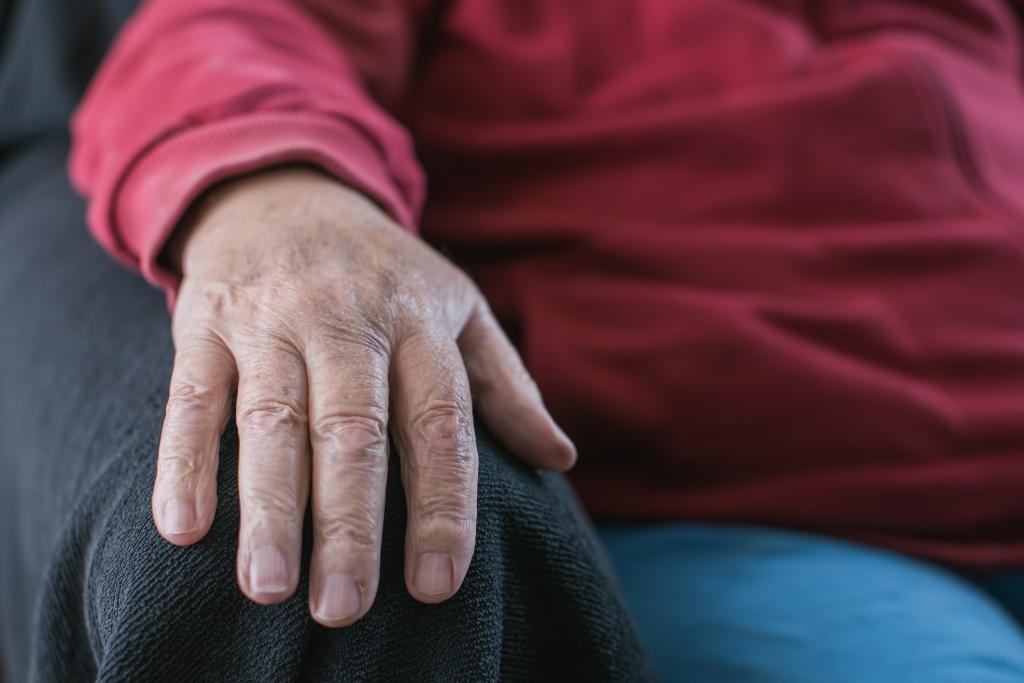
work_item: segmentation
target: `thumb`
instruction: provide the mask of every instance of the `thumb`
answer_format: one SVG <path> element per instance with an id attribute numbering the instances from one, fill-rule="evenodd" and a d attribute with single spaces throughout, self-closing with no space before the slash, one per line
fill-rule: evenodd
<path id="1" fill-rule="evenodd" d="M 481 300 L 475 308 L 458 339 L 471 388 L 474 404 L 495 436 L 516 455 L 533 466 L 549 470 L 566 471 L 576 462 L 576 449 L 545 408 L 539 391 L 515 349 L 504 333 L 488 306 Z"/>

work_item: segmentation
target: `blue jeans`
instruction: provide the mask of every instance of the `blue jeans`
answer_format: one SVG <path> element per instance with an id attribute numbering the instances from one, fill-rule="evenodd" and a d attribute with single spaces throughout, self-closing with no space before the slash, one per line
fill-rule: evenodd
<path id="1" fill-rule="evenodd" d="M 761 528 L 687 523 L 639 526 L 604 526 L 599 528 L 641 633 L 663 680 L 758 683 L 915 683 L 1024 683 L 1024 572 L 1002 574 L 978 581 L 968 580 L 941 568 L 892 553 L 807 534 Z"/>

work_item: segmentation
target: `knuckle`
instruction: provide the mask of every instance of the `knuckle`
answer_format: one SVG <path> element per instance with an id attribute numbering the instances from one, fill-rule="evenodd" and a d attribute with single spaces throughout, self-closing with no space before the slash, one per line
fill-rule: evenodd
<path id="1" fill-rule="evenodd" d="M 391 318 L 375 312 L 370 311 L 359 313 L 347 313 L 341 316 L 327 316 L 320 318 L 314 328 L 319 336 L 339 348 L 353 347 L 367 350 L 377 357 L 384 358 L 390 353 L 389 331 Z"/>
<path id="2" fill-rule="evenodd" d="M 237 306 L 240 296 L 239 287 L 233 283 L 219 282 L 209 282 L 197 292 L 198 309 L 215 318 L 221 318 L 228 314 Z"/>
<path id="3" fill-rule="evenodd" d="M 375 322 L 386 323 L 395 313 L 403 297 L 404 286 L 403 277 L 388 268 L 379 268 L 363 280 L 362 286 L 356 289 L 353 299 L 354 307 L 358 310 L 365 312 L 369 322 Z"/>
<path id="4" fill-rule="evenodd" d="M 166 480 L 175 480 L 193 477 L 200 473 L 199 459 L 194 451 L 177 448 L 170 448 L 166 447 L 161 450 L 158 462 L 158 471 L 159 479 Z"/>
<path id="5" fill-rule="evenodd" d="M 248 430 L 259 433 L 264 433 L 286 431 L 295 431 L 305 427 L 307 418 L 295 401 L 272 398 L 268 399 L 257 399 L 246 405 L 240 413 L 238 420 L 239 424 Z"/>
<path id="6" fill-rule="evenodd" d="M 471 505 L 459 495 L 451 498 L 429 498 L 420 502 L 413 516 L 418 537 L 458 543 L 474 536 L 476 524 L 475 506 Z"/>
<path id="7" fill-rule="evenodd" d="M 445 462 L 438 466 L 423 467 L 410 472 L 409 480 L 410 492 L 416 503 L 417 510 L 427 514 L 447 514 L 464 515 L 467 510 L 474 510 L 476 495 L 476 472 L 475 460 L 467 460 L 461 461 Z"/>
<path id="8" fill-rule="evenodd" d="M 267 485 L 266 482 L 262 484 L 251 485 L 240 490 L 240 501 L 244 516 L 254 525 L 281 525 L 292 527 L 301 522 L 300 501 L 296 491 L 287 486 Z"/>
<path id="9" fill-rule="evenodd" d="M 377 352 L 386 352 L 389 347 L 389 339 L 392 335 L 395 291 L 397 287 L 385 272 L 371 272 L 357 278 L 347 277 L 340 283 L 337 278 L 326 278 L 319 284 L 312 287 L 302 298 L 303 305 L 297 315 L 301 326 L 331 340 L 347 345 L 359 345 Z"/>
<path id="10" fill-rule="evenodd" d="M 351 413 L 332 412 L 317 416 L 310 429 L 314 442 L 329 444 L 334 451 L 354 456 L 367 456 L 375 459 L 386 452 L 386 425 L 384 419 L 376 415 L 360 415 Z"/>
<path id="11" fill-rule="evenodd" d="M 334 547 L 342 547 L 359 551 L 376 553 L 379 542 L 379 537 L 375 516 L 367 511 L 362 511 L 358 513 L 340 516 L 336 515 L 320 516 L 316 521 L 316 534 L 321 543 Z"/>
<path id="12" fill-rule="evenodd" d="M 433 404 L 418 415 L 413 424 L 414 433 L 425 444 L 427 449 L 432 452 L 455 456 L 460 460 L 471 456 L 472 430 L 471 419 L 467 411 L 455 402 Z"/>
<path id="13" fill-rule="evenodd" d="M 176 337 L 183 335 L 190 329 L 213 326 L 219 321 L 227 320 L 236 312 L 243 297 L 239 287 L 235 283 L 216 281 L 207 281 L 194 285 L 193 280 L 186 278 L 181 285 L 179 305 L 175 309 L 173 330 Z"/>
<path id="14" fill-rule="evenodd" d="M 291 321 L 287 321 L 280 315 L 273 311 L 262 309 L 251 316 L 243 335 L 249 343 L 250 347 L 247 356 L 258 356 L 262 362 L 271 363 L 285 359 L 296 359 L 302 357 L 292 341 L 295 337 Z"/>
<path id="15" fill-rule="evenodd" d="M 218 390 L 207 384 L 191 381 L 180 381 L 174 383 L 169 390 L 167 405 L 167 413 L 171 416 L 187 416 L 202 413 L 222 408 Z"/>

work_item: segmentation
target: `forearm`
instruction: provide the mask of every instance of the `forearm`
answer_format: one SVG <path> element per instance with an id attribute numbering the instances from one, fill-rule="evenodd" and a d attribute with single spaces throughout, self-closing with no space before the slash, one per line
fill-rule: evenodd
<path id="1" fill-rule="evenodd" d="M 333 3 L 314 18 L 302 3 L 283 0 L 217 0 L 150 0 L 130 22 L 106 60 L 74 119 L 71 170 L 77 188 L 90 198 L 90 229 L 107 250 L 174 294 L 178 277 L 157 260 L 170 234 L 195 199 L 218 181 L 274 165 L 296 161 L 316 165 L 367 195 L 405 227 L 412 227 L 423 193 L 423 180 L 406 132 L 370 92 L 395 94 L 405 86 L 406 65 L 386 59 L 371 69 L 364 54 L 367 48 L 386 56 L 411 50 L 413 15 L 396 2 L 383 5 L 372 22 L 347 3 Z"/>

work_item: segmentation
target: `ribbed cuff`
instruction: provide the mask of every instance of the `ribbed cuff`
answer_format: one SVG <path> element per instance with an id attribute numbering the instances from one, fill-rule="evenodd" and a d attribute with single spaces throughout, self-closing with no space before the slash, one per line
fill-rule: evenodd
<path id="1" fill-rule="evenodd" d="M 396 221 L 410 230 L 414 230 L 414 209 L 409 199 L 402 194 L 374 144 L 354 126 L 326 115 L 292 112 L 261 112 L 237 117 L 188 129 L 161 141 L 140 157 L 123 178 L 113 200 L 113 227 L 124 248 L 137 258 L 141 272 L 147 280 L 165 290 L 172 309 L 181 275 L 159 264 L 158 258 L 169 237 L 191 204 L 206 190 L 222 180 L 284 163 L 299 162 L 314 164 L 373 200 Z"/>

